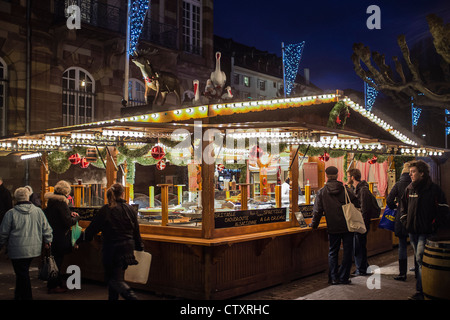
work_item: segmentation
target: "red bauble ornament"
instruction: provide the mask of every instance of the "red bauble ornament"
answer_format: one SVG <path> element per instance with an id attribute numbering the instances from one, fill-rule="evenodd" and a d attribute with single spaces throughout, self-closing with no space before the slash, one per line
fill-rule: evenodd
<path id="1" fill-rule="evenodd" d="M 217 166 L 217 170 L 220 172 L 224 170 L 225 168 L 226 167 L 222 164 L 218 164 Z"/>
<path id="2" fill-rule="evenodd" d="M 325 152 L 323 155 L 319 156 L 319 160 L 321 160 L 323 162 L 327 162 L 330 158 L 330 157 L 329 153 Z"/>
<path id="3" fill-rule="evenodd" d="M 253 159 L 259 159 L 263 154 L 263 150 L 258 146 L 253 146 L 249 154 L 249 157 Z"/>
<path id="4" fill-rule="evenodd" d="M 154 146 L 151 150 L 151 154 L 154 159 L 158 160 L 162 159 L 165 155 L 164 149 L 160 146 Z"/>
<path id="5" fill-rule="evenodd" d="M 377 157 L 376 156 L 372 156 L 374 157 L 368 161 L 369 164 L 373 164 L 377 162 Z"/>
<path id="6" fill-rule="evenodd" d="M 72 155 L 71 155 L 68 159 L 71 164 L 74 165 L 79 164 L 81 162 L 81 158 L 79 154 L 77 153 Z"/>
<path id="7" fill-rule="evenodd" d="M 341 124 L 342 120 L 340 120 L 339 115 L 338 115 L 336 119 L 336 123 L 339 124 Z"/>
<path id="8" fill-rule="evenodd" d="M 166 166 L 166 164 L 165 160 L 161 160 L 156 164 L 156 168 L 159 170 L 164 170 Z"/>
<path id="9" fill-rule="evenodd" d="M 83 168 L 87 168 L 89 166 L 89 162 L 84 158 L 82 158 L 80 162 L 80 167 Z"/>

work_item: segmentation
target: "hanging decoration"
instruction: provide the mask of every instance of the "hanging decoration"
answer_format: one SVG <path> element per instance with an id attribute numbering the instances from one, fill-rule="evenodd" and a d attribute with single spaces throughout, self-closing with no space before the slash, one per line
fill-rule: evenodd
<path id="1" fill-rule="evenodd" d="M 342 129 L 344 128 L 347 120 L 350 116 L 349 108 L 348 107 L 343 101 L 338 101 L 335 105 L 331 111 L 330 110 L 327 126 L 331 128 L 335 128 Z"/>
<path id="2" fill-rule="evenodd" d="M 161 146 L 155 145 L 151 150 L 151 156 L 155 159 L 157 160 L 161 160 L 165 156 L 165 152 L 163 148 Z"/>
<path id="3" fill-rule="evenodd" d="M 131 55 L 135 52 L 137 45 L 144 23 L 147 12 L 149 8 L 149 0 L 131 0 L 130 15 L 130 47 L 129 54 Z"/>
<path id="4" fill-rule="evenodd" d="M 159 170 L 164 170 L 166 166 L 166 161 L 163 159 L 161 160 L 156 164 L 156 168 Z"/>
<path id="5" fill-rule="evenodd" d="M 49 169 L 54 172 L 58 174 L 61 174 L 65 172 L 70 168 L 71 164 L 66 153 L 64 152 L 56 151 L 52 151 L 48 156 L 48 161 Z"/>
<path id="6" fill-rule="evenodd" d="M 225 168 L 225 165 L 223 164 L 218 164 L 217 167 L 218 172 L 222 172 Z"/>
<path id="7" fill-rule="evenodd" d="M 250 151 L 249 154 L 250 159 L 259 159 L 264 153 L 264 151 L 258 146 L 253 146 Z"/>
<path id="8" fill-rule="evenodd" d="M 365 109 L 370 112 L 375 102 L 378 92 L 374 87 L 370 85 L 366 82 L 364 82 L 365 102 Z M 370 78 L 367 79 L 375 85 L 376 85 L 374 81 Z"/>
<path id="9" fill-rule="evenodd" d="M 319 160 L 323 162 L 325 162 L 329 161 L 330 157 L 330 154 L 326 152 L 323 155 L 319 156 Z"/>
<path id="10" fill-rule="evenodd" d="M 74 153 L 76 154 L 72 154 L 68 159 L 69 161 L 72 165 L 76 165 L 80 163 L 81 162 L 81 158 L 79 154 L 78 153 Z"/>
<path id="11" fill-rule="evenodd" d="M 284 45 L 284 42 L 282 45 L 282 52 L 284 71 L 284 93 L 286 97 L 290 95 L 294 87 L 295 80 L 297 76 L 299 66 L 302 55 L 303 49 L 304 49 L 305 41 L 297 44 Z"/>
<path id="12" fill-rule="evenodd" d="M 375 164 L 376 163 L 378 159 L 377 156 L 373 156 L 368 162 L 370 164 Z"/>
<path id="13" fill-rule="evenodd" d="M 80 163 L 80 167 L 84 169 L 90 166 L 89 165 L 90 163 L 85 159 L 87 158 L 82 158 Z"/>

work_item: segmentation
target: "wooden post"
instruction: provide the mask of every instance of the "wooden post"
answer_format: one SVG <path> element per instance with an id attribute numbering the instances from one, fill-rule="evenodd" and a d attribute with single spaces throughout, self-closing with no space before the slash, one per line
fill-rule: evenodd
<path id="1" fill-rule="evenodd" d="M 203 237 L 208 239 L 212 238 L 215 226 L 214 221 L 214 203 L 215 199 L 214 176 L 215 165 L 214 161 L 210 161 L 206 162 L 205 159 L 212 160 L 208 158 L 215 155 L 208 154 L 210 155 L 205 155 L 205 149 L 213 140 L 213 135 L 205 136 L 206 129 L 202 129 L 202 160 L 201 170 L 202 186 L 202 231 Z"/>
<path id="2" fill-rule="evenodd" d="M 239 184 L 239 185 L 241 189 L 241 210 L 248 210 L 248 189 L 251 184 L 247 183 L 241 183 L 243 184 Z"/>
<path id="3" fill-rule="evenodd" d="M 83 203 L 83 195 L 82 195 L 84 187 L 83 185 L 73 185 L 71 186 L 74 192 L 74 206 L 77 207 L 81 207 Z"/>
<path id="4" fill-rule="evenodd" d="M 161 187 L 161 210 L 162 220 L 161 225 L 165 227 L 168 223 L 168 205 L 169 199 L 168 192 L 169 186 L 172 186 L 172 184 L 159 184 L 156 186 Z"/>
<path id="5" fill-rule="evenodd" d="M 46 206 L 46 202 L 44 196 L 49 190 L 48 181 L 49 172 L 48 167 L 48 162 L 47 153 L 43 151 L 42 155 L 41 159 L 42 159 L 40 170 L 41 180 L 41 196 L 40 194 L 42 207 L 44 209 Z"/>
<path id="6" fill-rule="evenodd" d="M 117 158 L 118 150 L 114 147 L 106 147 L 110 151 L 107 154 L 106 159 L 107 157 L 106 166 L 106 174 L 107 182 L 106 189 L 109 189 L 112 185 L 116 183 L 117 179 L 117 174 L 118 168 L 116 164 L 117 162 Z"/>
<path id="7" fill-rule="evenodd" d="M 290 188 L 290 207 L 289 218 L 293 225 L 297 224 L 296 218 L 294 214 L 299 211 L 298 202 L 298 197 L 299 189 L 298 183 L 299 173 L 298 152 L 296 152 L 296 147 L 291 145 L 290 155 L 290 159 L 291 167 L 289 172 L 290 182 L 291 187 Z"/>

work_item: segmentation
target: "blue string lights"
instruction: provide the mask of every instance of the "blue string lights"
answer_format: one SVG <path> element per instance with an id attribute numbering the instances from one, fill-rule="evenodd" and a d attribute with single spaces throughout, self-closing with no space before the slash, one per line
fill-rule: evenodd
<path id="1" fill-rule="evenodd" d="M 143 26 L 145 19 L 146 14 L 149 8 L 149 0 L 131 0 L 130 15 L 130 47 L 129 54 L 132 55 L 136 49 L 137 45 Z"/>
<path id="2" fill-rule="evenodd" d="M 447 109 L 445 109 L 445 126 L 446 126 L 445 128 L 446 136 L 450 134 L 450 121 L 449 119 L 450 115 L 450 111 Z"/>
<path id="3" fill-rule="evenodd" d="M 412 124 L 412 127 L 417 126 L 419 118 L 420 118 L 421 113 L 422 109 L 414 106 L 414 99 L 415 98 L 411 97 L 412 102 L 411 103 Z"/>
<path id="4" fill-rule="evenodd" d="M 284 72 L 284 84 L 285 96 L 289 96 L 291 94 L 297 74 L 305 43 L 305 41 L 297 44 L 292 44 L 282 47 Z"/>
<path id="5" fill-rule="evenodd" d="M 373 87 L 366 82 L 364 82 L 365 102 L 365 109 L 370 112 L 375 102 L 376 98 L 378 94 L 378 91 Z M 370 78 L 367 79 L 374 84 L 376 83 Z"/>

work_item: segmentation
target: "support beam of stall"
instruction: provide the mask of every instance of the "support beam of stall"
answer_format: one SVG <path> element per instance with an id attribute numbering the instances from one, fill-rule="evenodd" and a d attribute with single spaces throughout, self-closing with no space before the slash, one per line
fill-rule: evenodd
<path id="1" fill-rule="evenodd" d="M 210 131 L 202 128 L 202 137 L 203 137 L 201 145 L 202 147 L 202 165 L 201 169 L 202 185 L 201 195 L 202 211 L 203 215 L 202 220 L 202 229 L 203 237 L 208 239 L 212 238 L 215 226 L 214 221 L 214 204 L 215 200 L 214 179 L 215 163 L 212 161 L 207 161 L 209 157 L 214 159 L 214 154 L 205 154 L 205 150 L 208 146 L 213 140 L 213 136 Z M 210 152 L 213 153 L 213 150 Z"/>
<path id="2" fill-rule="evenodd" d="M 295 212 L 299 211 L 298 201 L 299 187 L 298 181 L 299 177 L 299 169 L 298 154 L 298 150 L 296 146 L 291 145 L 290 154 L 290 162 L 291 164 L 289 172 L 290 182 L 291 185 L 290 190 L 290 205 L 289 218 L 293 225 L 296 225 L 296 221 Z"/>

